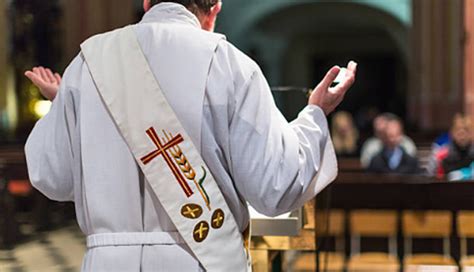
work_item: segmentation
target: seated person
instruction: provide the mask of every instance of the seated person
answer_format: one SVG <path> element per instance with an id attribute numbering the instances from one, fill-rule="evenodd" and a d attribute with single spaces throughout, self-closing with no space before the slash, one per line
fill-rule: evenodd
<path id="1" fill-rule="evenodd" d="M 336 154 L 340 157 L 344 157 L 357 156 L 358 150 L 359 144 L 358 146 L 359 133 L 358 129 L 355 127 L 353 119 L 349 112 L 341 111 L 334 114 L 332 118 L 331 133 L 332 138 Z"/>
<path id="2" fill-rule="evenodd" d="M 403 138 L 403 126 L 399 118 L 393 118 L 395 119 L 388 120 L 386 124 L 385 132 L 382 136 L 383 147 L 381 151 L 373 157 L 368 167 L 368 171 L 378 173 L 414 174 L 419 172 L 418 163 L 417 158 L 412 156 L 407 153 L 401 143 Z"/>
<path id="3" fill-rule="evenodd" d="M 442 153 L 443 156 L 439 158 L 441 170 L 441 172 L 446 174 L 448 180 L 469 180 L 473 179 L 474 163 L 474 144 L 472 122 L 469 117 L 464 116 L 458 113 L 454 118 L 450 133 L 452 140 L 445 148 L 445 152 Z"/>
<path id="4" fill-rule="evenodd" d="M 361 149 L 361 156 L 360 160 L 363 168 L 368 168 L 372 158 L 382 150 L 383 146 L 382 138 L 385 133 L 386 126 L 388 121 L 393 120 L 400 120 L 397 116 L 391 113 L 385 113 L 376 117 L 373 122 L 374 136 L 365 141 Z M 413 141 L 406 135 L 402 135 L 401 145 L 408 154 L 413 157 L 416 157 L 417 149 Z"/>

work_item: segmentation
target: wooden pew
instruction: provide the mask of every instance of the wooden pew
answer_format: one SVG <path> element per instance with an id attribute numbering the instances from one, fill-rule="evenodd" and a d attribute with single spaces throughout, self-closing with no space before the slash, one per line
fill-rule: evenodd
<path id="1" fill-rule="evenodd" d="M 452 182 L 444 182 L 431 177 L 421 176 L 397 175 L 388 175 L 372 174 L 353 172 L 341 172 L 334 183 L 329 187 L 332 192 L 331 205 L 334 208 L 347 209 L 359 208 L 366 209 L 392 209 L 449 210 L 453 211 L 462 210 L 474 210 L 474 181 Z"/>
<path id="2" fill-rule="evenodd" d="M 433 210 L 442 210 L 451 212 L 455 218 L 458 212 L 462 210 L 469 211 L 474 211 L 474 181 L 452 182 L 446 182 L 424 176 L 383 175 L 377 174 L 369 174 L 361 172 L 341 172 L 335 182 L 326 189 L 319 197 L 318 203 L 324 202 L 330 192 L 330 205 L 331 209 L 340 209 L 348 211 L 356 209 L 393 210 L 399 211 L 410 210 L 420 211 Z M 460 248 L 459 239 L 454 232 L 450 238 L 451 244 L 451 251 L 454 258 L 458 261 L 460 257 L 459 246 Z M 456 227 L 456 222 L 452 221 L 453 229 Z M 403 243 L 401 235 L 399 244 Z M 399 252 L 403 252 L 403 248 L 399 248 Z"/>
<path id="3" fill-rule="evenodd" d="M 17 214 L 18 207 L 16 206 L 18 198 L 30 198 L 34 197 L 34 192 L 28 178 L 26 162 L 22 146 L 16 145 L 18 146 L 4 146 L 0 147 L 0 247 L 10 248 L 19 240 L 20 236 L 19 224 Z"/>

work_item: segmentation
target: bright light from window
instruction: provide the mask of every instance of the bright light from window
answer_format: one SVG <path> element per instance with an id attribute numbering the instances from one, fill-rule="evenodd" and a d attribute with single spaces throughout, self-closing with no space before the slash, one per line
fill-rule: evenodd
<path id="1" fill-rule="evenodd" d="M 44 100 L 40 100 L 34 103 L 34 112 L 38 117 L 42 117 L 46 115 L 49 111 L 51 107 L 52 103 L 50 101 Z"/>

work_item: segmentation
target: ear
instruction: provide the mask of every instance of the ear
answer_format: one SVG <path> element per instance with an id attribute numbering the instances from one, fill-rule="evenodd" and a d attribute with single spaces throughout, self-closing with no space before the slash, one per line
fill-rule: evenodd
<path id="1" fill-rule="evenodd" d="M 151 6 L 150 0 L 143 0 L 143 8 L 145 12 L 148 12 L 150 10 Z"/>
<path id="2" fill-rule="evenodd" d="M 222 8 L 222 3 L 220 0 L 217 4 L 212 7 L 209 13 L 209 14 L 206 15 L 206 19 L 202 27 L 205 30 L 213 32 L 215 27 L 215 23 L 217 18 L 217 16 L 220 12 Z"/>
<path id="3" fill-rule="evenodd" d="M 215 20 L 216 20 L 217 16 L 220 12 L 222 8 L 222 3 L 220 0 L 218 3 L 211 8 L 210 13 L 210 17 L 211 17 Z"/>

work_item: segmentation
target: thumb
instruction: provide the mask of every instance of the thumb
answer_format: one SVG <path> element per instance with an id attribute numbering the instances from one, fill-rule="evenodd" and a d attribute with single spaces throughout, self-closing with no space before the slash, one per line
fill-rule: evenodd
<path id="1" fill-rule="evenodd" d="M 318 86 L 319 88 L 323 88 L 324 90 L 328 90 L 336 78 L 340 71 L 340 67 L 338 66 L 334 66 L 329 70 L 323 79 Z"/>

